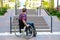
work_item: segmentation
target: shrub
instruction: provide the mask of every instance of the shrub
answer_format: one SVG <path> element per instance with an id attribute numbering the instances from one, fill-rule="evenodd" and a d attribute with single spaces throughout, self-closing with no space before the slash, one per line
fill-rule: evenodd
<path id="1" fill-rule="evenodd" d="M 57 10 L 51 9 L 50 11 L 52 12 L 50 14 L 54 16 L 55 14 L 56 16 Z"/>
<path id="2" fill-rule="evenodd" d="M 4 15 L 5 13 L 6 11 L 7 13 L 7 8 L 3 7 L 2 6 L 2 11 L 0 6 L 0 15 Z"/>
<path id="3" fill-rule="evenodd" d="M 57 11 L 58 10 L 52 9 L 50 8 L 51 9 L 47 8 L 49 9 L 45 9 L 51 14 L 49 15 L 54 15 L 52 16 L 56 15 Z"/>
<path id="4" fill-rule="evenodd" d="M 49 15 L 56 16 L 60 19 L 60 12 L 54 9 L 45 9 L 51 14 Z"/>
<path id="5" fill-rule="evenodd" d="M 60 20 L 60 12 L 57 12 L 57 16 Z"/>

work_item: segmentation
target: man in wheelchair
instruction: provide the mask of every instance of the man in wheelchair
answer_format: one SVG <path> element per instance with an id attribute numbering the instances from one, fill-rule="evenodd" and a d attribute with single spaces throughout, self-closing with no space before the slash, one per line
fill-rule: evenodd
<path id="1" fill-rule="evenodd" d="M 22 12 L 19 16 L 19 29 L 20 33 L 22 33 L 21 29 L 22 29 L 26 26 L 25 32 L 26 30 L 26 35 L 28 35 L 28 31 L 29 29 L 29 33 L 33 34 L 31 33 L 33 33 L 34 38 L 36 35 L 36 31 L 34 25 L 34 23 L 27 23 L 27 12 L 25 11 L 27 11 L 25 7 L 24 9 L 23 7 Z M 32 32 L 31 30 L 32 28 Z"/>

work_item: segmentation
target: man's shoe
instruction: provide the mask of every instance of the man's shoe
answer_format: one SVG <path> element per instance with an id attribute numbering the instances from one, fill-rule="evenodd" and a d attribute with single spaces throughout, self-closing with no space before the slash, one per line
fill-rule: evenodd
<path id="1" fill-rule="evenodd" d="M 36 37 L 36 35 L 33 35 L 33 37 Z"/>

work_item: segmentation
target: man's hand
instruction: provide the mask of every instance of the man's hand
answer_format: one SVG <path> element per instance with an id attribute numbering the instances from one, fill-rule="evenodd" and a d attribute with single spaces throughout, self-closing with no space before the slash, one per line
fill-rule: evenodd
<path id="1" fill-rule="evenodd" d="M 28 27 L 31 25 L 27 24 L 27 28 Z"/>

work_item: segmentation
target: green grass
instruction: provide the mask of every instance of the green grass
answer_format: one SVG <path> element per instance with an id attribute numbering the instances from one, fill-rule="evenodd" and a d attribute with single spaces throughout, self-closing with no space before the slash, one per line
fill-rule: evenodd
<path id="1" fill-rule="evenodd" d="M 60 12 L 54 9 L 47 9 L 47 11 L 51 14 L 49 15 L 56 16 L 60 19 Z"/>
<path id="2" fill-rule="evenodd" d="M 3 7 L 2 6 L 2 11 L 0 6 L 0 16 L 4 15 L 7 11 L 7 8 Z"/>

